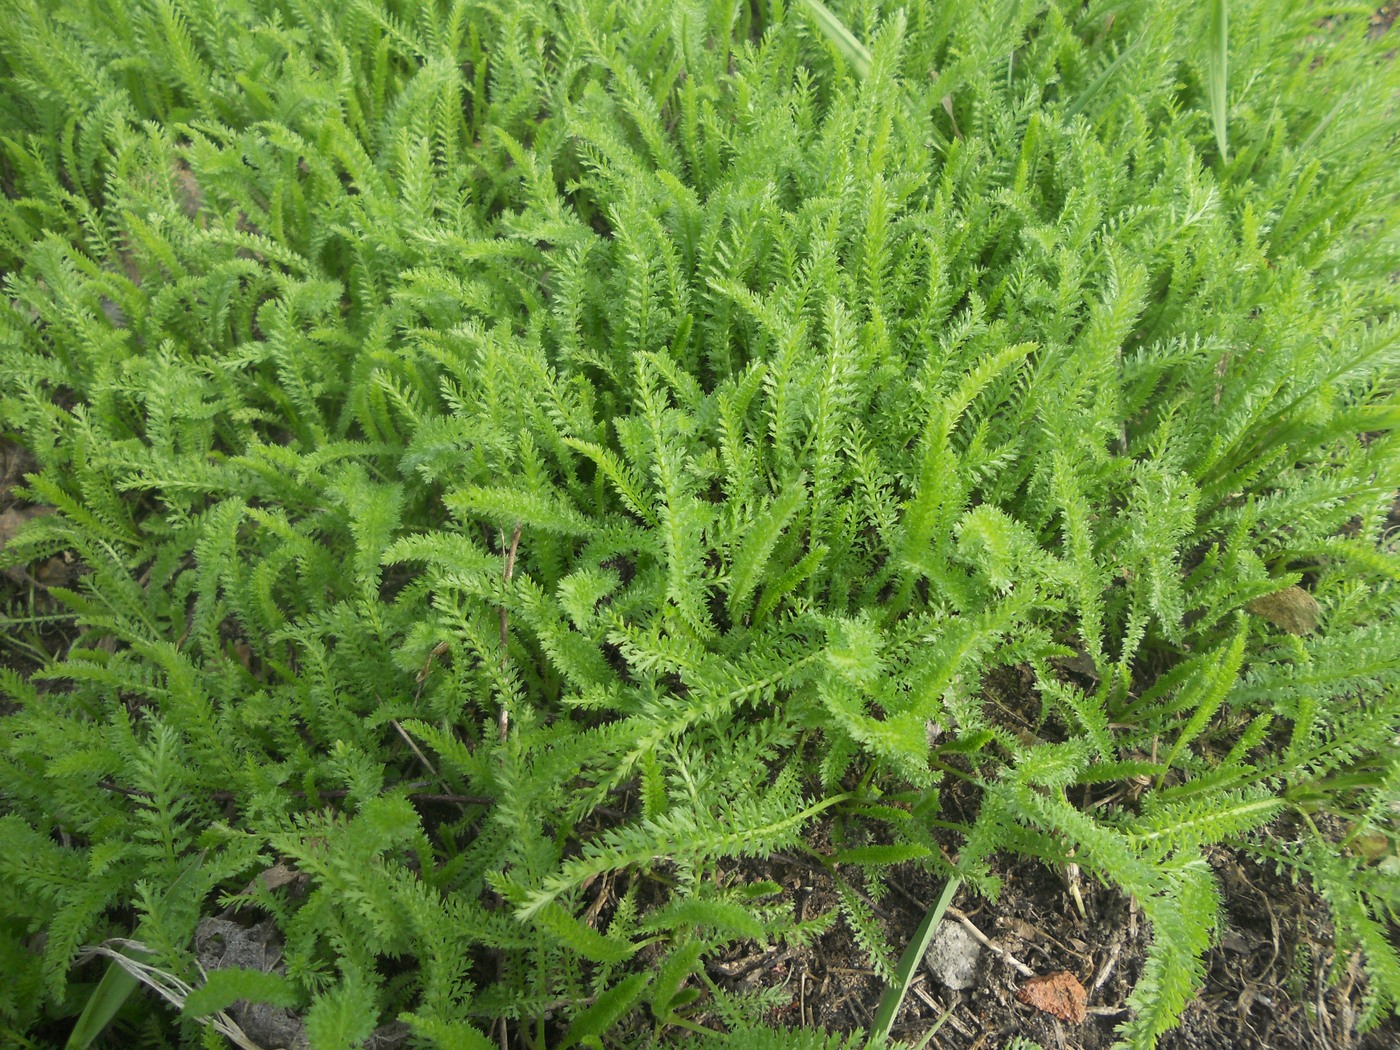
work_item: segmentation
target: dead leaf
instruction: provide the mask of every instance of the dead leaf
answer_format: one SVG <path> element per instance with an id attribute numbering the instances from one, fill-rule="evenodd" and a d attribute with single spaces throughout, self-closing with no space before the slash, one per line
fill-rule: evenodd
<path id="1" fill-rule="evenodd" d="M 1227 950 L 1242 955 L 1247 955 L 1251 951 L 1248 941 L 1236 930 L 1229 930 L 1221 937 L 1221 946 Z"/>
<path id="2" fill-rule="evenodd" d="M 1071 657 L 1062 657 L 1052 658 L 1052 661 L 1065 670 L 1081 675 L 1097 682 L 1100 677 L 1098 669 L 1092 657 L 1086 649 L 1077 647 L 1075 655 Z"/>
<path id="3" fill-rule="evenodd" d="M 1009 917 L 998 920 L 998 925 L 1006 929 L 1009 933 L 1025 942 L 1032 943 L 1039 943 L 1048 939 L 1048 935 L 1041 929 L 1026 921 L 1016 917 Z"/>
<path id="4" fill-rule="evenodd" d="M 307 876 L 293 868 L 283 861 L 279 862 L 259 874 L 242 890 L 242 895 L 251 894 L 260 883 L 267 891 L 273 891 L 283 886 L 306 881 Z"/>
<path id="5" fill-rule="evenodd" d="M 951 122 L 954 135 L 958 139 L 962 139 L 962 135 L 955 117 L 951 95 L 945 95 L 942 100 L 942 106 L 949 117 Z"/>
<path id="6" fill-rule="evenodd" d="M 1017 993 L 1018 1000 L 1067 1023 L 1078 1024 L 1083 1023 L 1087 1015 L 1087 994 L 1080 981 L 1067 971 L 1062 970 L 1028 979 Z"/>
<path id="7" fill-rule="evenodd" d="M 1319 604 L 1307 591 L 1295 585 L 1269 595 L 1262 596 L 1246 604 L 1247 611 L 1262 618 L 1289 633 L 1299 635 L 1311 633 L 1318 625 L 1321 610 Z"/>
<path id="8" fill-rule="evenodd" d="M 171 167 L 174 181 L 177 201 L 183 213 L 190 219 L 199 219 L 204 203 L 204 197 L 198 181 L 190 168 L 182 162 L 177 162 Z"/>

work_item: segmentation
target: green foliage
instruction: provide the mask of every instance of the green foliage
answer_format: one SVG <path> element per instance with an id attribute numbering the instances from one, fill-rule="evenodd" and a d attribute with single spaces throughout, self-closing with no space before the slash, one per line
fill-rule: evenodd
<path id="1" fill-rule="evenodd" d="M 235 967 L 214 970 L 203 985 L 188 996 L 185 1003 L 185 1012 L 194 1017 L 225 1009 L 238 1000 L 269 1003 L 285 1007 L 297 1006 L 296 997 L 280 974 Z"/>
<path id="2" fill-rule="evenodd" d="M 551 1046 L 678 1041 L 725 1029 L 732 1045 L 835 1046 L 823 1033 L 750 1033 L 769 1002 L 720 989 L 703 964 L 726 944 L 805 942 L 835 916 L 799 923 L 766 882 L 744 883 L 756 859 L 804 847 L 819 820 L 882 828 L 834 854 L 843 920 L 896 987 L 909 979 L 868 901 L 890 863 L 920 863 L 987 895 L 998 851 L 1066 863 L 1138 899 L 1155 939 L 1121 1036 L 1149 1047 L 1195 992 L 1221 900 L 1205 856 L 1220 842 L 1270 858 L 1314 883 L 1367 968 L 1367 1025 L 1400 1005 L 1394 875 L 1350 844 L 1396 838 L 1400 559 L 1388 528 L 1398 478 L 1396 71 L 1358 17 L 1263 2 L 1230 4 L 1228 98 L 1222 2 L 1205 48 L 1200 4 L 736 4 L 385 0 L 15 0 L 0 23 L 0 428 L 37 462 L 14 497 L 51 507 L 0 550 L 0 567 L 24 570 L 57 555 L 77 571 L 49 592 L 75 616 L 77 637 L 33 676 L 4 672 L 0 743 L 0 1031 L 30 1032 L 68 1011 L 78 950 L 139 927 L 155 961 L 195 990 L 190 1017 L 244 994 L 297 1003 L 315 1046 L 352 1046 L 399 1017 L 425 1045 L 482 1046 L 497 1021 Z M 284 937 L 281 975 L 200 975 L 190 944 L 198 918 L 228 906 L 261 909 Z M 1290 587 L 1312 595 L 1320 628 L 1294 635 L 1257 610 Z M 966 781 L 982 804 L 959 834 L 937 817 L 941 786 Z M 1341 822 L 1344 851 L 1309 827 L 1318 811 Z M 259 880 L 278 864 L 300 874 L 296 891 Z"/>

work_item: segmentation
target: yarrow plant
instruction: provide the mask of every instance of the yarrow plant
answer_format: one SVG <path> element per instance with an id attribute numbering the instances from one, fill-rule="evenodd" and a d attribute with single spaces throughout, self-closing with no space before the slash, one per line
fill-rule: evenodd
<path id="1" fill-rule="evenodd" d="M 991 896 L 998 853 L 1068 864 L 1137 900 L 1153 942 L 1119 1034 L 1141 1048 L 1172 1026 L 1199 983 L 1222 906 L 1208 851 L 1222 843 L 1288 870 L 1321 892 L 1342 946 L 1365 958 L 1367 1027 L 1400 1005 L 1395 922 L 1400 648 L 1393 527 L 1398 471 L 1396 67 L 1356 19 L 1322 5 L 1235 3 L 1210 15 L 1185 0 L 1009 4 L 447 0 L 11 0 L 0 23 L 0 426 L 35 465 L 8 500 L 45 508 L 0 553 L 16 573 L 61 554 L 81 572 L 51 592 L 74 617 L 72 641 L 35 672 L 4 671 L 0 786 L 0 1030 L 23 1046 L 101 1026 L 81 952 L 109 942 L 175 1006 L 109 994 L 122 1037 L 211 1046 L 197 1023 L 266 1004 L 317 1050 L 410 1039 L 420 1047 L 564 1046 L 701 1040 L 786 1047 L 856 1045 L 857 1037 L 758 1030 L 777 993 L 739 995 L 712 981 L 703 964 L 728 944 L 805 943 L 841 920 L 892 982 L 894 957 L 861 894 L 802 922 L 744 859 L 799 849 L 832 816 L 871 827 L 872 842 L 822 859 L 878 887 L 894 863 L 914 863 Z M 195 942 L 225 908 L 272 923 L 277 966 L 209 968 Z M 951 784 L 979 800 L 969 821 L 941 809 Z M 1011 703 L 987 690 L 1009 668 L 1026 684 Z"/>

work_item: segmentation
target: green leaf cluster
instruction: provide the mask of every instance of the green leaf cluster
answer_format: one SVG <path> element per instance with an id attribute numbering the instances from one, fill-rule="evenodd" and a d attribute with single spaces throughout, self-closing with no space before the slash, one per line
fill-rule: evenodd
<path id="1" fill-rule="evenodd" d="M 883 973 L 899 958 L 871 908 L 894 862 L 927 864 L 989 895 L 996 853 L 1068 863 L 1138 899 L 1155 939 L 1122 1039 L 1149 1047 L 1194 993 L 1222 904 L 1208 854 L 1220 842 L 1269 857 L 1317 883 L 1345 944 L 1365 953 L 1370 1025 L 1400 1005 L 1394 870 L 1350 845 L 1396 838 L 1400 656 L 1393 505 L 1399 481 L 1396 72 L 1360 19 L 1260 1 L 1230 4 L 1226 90 L 1223 37 L 1202 51 L 1199 5 L 1187 3 L 710 3 L 651 0 L 12 0 L 0 25 L 0 429 L 38 464 L 14 497 L 53 508 L 0 551 L 6 569 L 62 554 L 81 572 L 55 594 L 77 617 L 81 633 L 38 674 L 3 673 L 0 723 L 0 1032 L 30 1033 L 81 1010 L 77 950 L 136 928 L 155 960 L 198 990 L 176 1035 L 197 1044 L 195 1016 L 266 985 L 301 1010 L 317 1047 L 360 1045 L 376 1025 L 402 1019 L 422 1046 L 484 1046 L 493 1024 L 546 1047 L 720 1036 L 739 1046 L 773 1001 L 722 989 L 704 963 L 727 944 L 800 943 L 845 920 Z M 190 945 L 197 919 L 226 907 L 262 910 L 282 931 L 284 979 L 201 978 Z M 776 851 L 805 851 L 819 821 L 837 829 L 840 912 L 800 923 L 756 870 Z M 1299 586 L 1319 605 L 1320 630 L 1290 635 L 1257 609 Z M 971 821 L 940 817 L 941 791 L 959 780 L 981 800 Z M 768 1033 L 762 1046 L 835 1045 L 819 1033 Z M 255 877 L 278 862 L 304 876 L 274 890 Z M 1340 853 L 1315 828 L 1319 812 L 1347 829 Z"/>

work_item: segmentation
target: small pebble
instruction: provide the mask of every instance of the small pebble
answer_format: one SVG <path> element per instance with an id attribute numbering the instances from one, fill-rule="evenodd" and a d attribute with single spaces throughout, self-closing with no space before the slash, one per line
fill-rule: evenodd
<path id="1" fill-rule="evenodd" d="M 946 920 L 941 922 L 925 955 L 925 963 L 931 975 L 949 989 L 962 990 L 972 987 L 975 983 L 977 963 L 983 948 L 959 922 Z"/>

